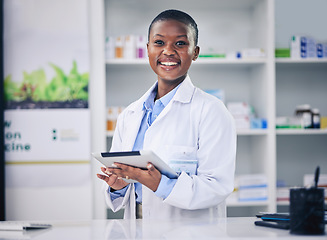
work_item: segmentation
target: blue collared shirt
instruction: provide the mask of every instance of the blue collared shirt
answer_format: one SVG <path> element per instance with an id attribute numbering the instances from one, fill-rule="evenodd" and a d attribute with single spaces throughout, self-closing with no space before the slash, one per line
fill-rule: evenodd
<path id="1" fill-rule="evenodd" d="M 143 110 L 145 113 L 141 122 L 140 128 L 133 147 L 133 151 L 138 151 L 143 149 L 144 136 L 147 130 L 152 124 L 156 119 L 162 111 L 168 104 L 171 100 L 175 94 L 180 84 L 171 91 L 159 99 L 154 101 L 157 94 L 158 88 L 158 84 L 156 86 L 149 96 L 143 104 Z M 164 175 L 162 175 L 161 180 L 157 189 L 155 193 L 158 197 L 165 199 L 169 195 L 177 181 L 176 179 L 170 179 Z M 136 202 L 141 204 L 142 200 L 142 185 L 139 183 L 134 183 L 136 192 Z M 123 197 L 127 191 L 127 187 L 122 189 L 111 193 L 109 190 L 112 200 L 113 200 L 119 197 Z"/>

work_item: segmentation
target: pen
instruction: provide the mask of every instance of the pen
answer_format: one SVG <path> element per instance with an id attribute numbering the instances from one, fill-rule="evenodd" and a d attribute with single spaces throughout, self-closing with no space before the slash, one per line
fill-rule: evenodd
<path id="1" fill-rule="evenodd" d="M 319 176 L 320 172 L 320 168 L 318 165 L 315 172 L 315 177 L 314 182 L 315 180 L 315 188 L 319 187 L 318 186 Z"/>

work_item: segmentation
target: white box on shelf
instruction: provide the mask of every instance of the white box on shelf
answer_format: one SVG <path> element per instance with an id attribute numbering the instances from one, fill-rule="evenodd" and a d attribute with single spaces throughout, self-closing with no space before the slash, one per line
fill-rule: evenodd
<path id="1" fill-rule="evenodd" d="M 136 39 L 134 35 L 127 35 L 126 37 L 125 35 L 124 48 L 124 59 L 135 59 L 136 57 Z"/>
<path id="2" fill-rule="evenodd" d="M 244 102 L 228 102 L 227 105 L 227 107 L 229 111 L 234 117 L 241 116 L 245 116 L 249 117 L 253 116 L 253 109 L 248 103 Z"/>
<path id="3" fill-rule="evenodd" d="M 115 58 L 115 41 L 114 37 L 110 36 L 109 35 L 106 39 L 105 46 L 105 56 L 106 60 L 113 59 Z"/>
<path id="4" fill-rule="evenodd" d="M 286 202 L 290 200 L 290 188 L 286 187 L 278 187 L 277 190 L 277 195 L 276 193 L 277 197 L 276 195 L 277 199 L 277 202 Z"/>
<path id="5" fill-rule="evenodd" d="M 300 38 L 302 37 L 298 36 L 294 35 L 295 36 L 292 36 L 290 44 L 290 50 L 291 58 L 295 58 L 296 59 L 301 58 L 301 45 Z"/>
<path id="6" fill-rule="evenodd" d="M 317 58 L 317 50 L 316 41 L 314 38 L 305 36 L 293 35 L 291 41 L 290 45 L 291 53 L 291 58 Z"/>
<path id="7" fill-rule="evenodd" d="M 264 201 L 268 199 L 268 190 L 267 188 L 268 184 L 266 175 L 262 174 L 248 174 L 246 175 L 240 175 L 237 177 L 239 186 L 238 191 L 239 201 Z"/>
<path id="8" fill-rule="evenodd" d="M 225 91 L 222 89 L 209 89 L 205 90 L 205 92 L 210 94 L 216 97 L 222 101 L 223 102 L 225 102 Z"/>
<path id="9" fill-rule="evenodd" d="M 236 129 L 250 129 L 250 118 L 246 116 L 241 116 L 239 117 L 234 117 L 235 125 Z"/>
<path id="10" fill-rule="evenodd" d="M 305 174 L 303 178 L 303 183 L 305 187 L 313 186 L 314 184 L 314 175 L 312 174 Z M 327 174 L 320 174 L 319 177 L 318 186 L 327 187 Z"/>
<path id="11" fill-rule="evenodd" d="M 253 58 L 261 58 L 266 56 L 264 49 L 260 48 L 249 48 L 247 49 L 243 49 L 241 52 L 241 58 L 246 58 L 244 59 Z"/>
<path id="12" fill-rule="evenodd" d="M 266 201 L 268 198 L 268 191 L 267 187 L 252 187 L 254 188 L 241 189 L 240 187 L 239 192 L 239 200 L 240 202 L 249 201 Z"/>
<path id="13" fill-rule="evenodd" d="M 244 175 L 238 175 L 238 183 L 240 188 L 245 187 L 266 187 L 267 185 L 267 176 L 264 174 L 246 174 Z"/>
<path id="14" fill-rule="evenodd" d="M 137 36 L 136 39 L 136 58 L 140 59 L 145 58 L 146 58 L 147 54 L 147 47 L 146 49 L 147 40 L 146 36 Z"/>

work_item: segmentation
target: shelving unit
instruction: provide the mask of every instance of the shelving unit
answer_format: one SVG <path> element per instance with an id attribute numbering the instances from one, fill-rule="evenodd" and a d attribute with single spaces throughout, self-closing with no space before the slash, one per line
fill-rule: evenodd
<path id="1" fill-rule="evenodd" d="M 303 59 L 299 59 L 283 58 L 278 58 L 274 61 L 278 64 L 282 63 L 299 64 L 303 64 L 314 63 L 312 64 L 321 63 L 327 63 L 327 59 L 325 58 L 315 58 Z"/>
<path id="2" fill-rule="evenodd" d="M 281 130 L 276 130 L 276 134 L 279 135 L 327 135 L 327 129 L 291 129 L 283 130 L 279 129 Z"/>
<path id="3" fill-rule="evenodd" d="M 285 20 L 289 16 L 280 16 L 280 9 L 294 5 L 294 0 L 281 1 L 277 0 L 205 0 L 201 1 L 193 0 L 187 2 L 168 0 L 159 5 L 156 1 L 132 1 L 102 0 L 104 12 L 103 20 L 104 24 L 103 39 L 108 35 L 115 36 L 131 34 L 146 35 L 149 23 L 162 10 L 170 8 L 181 9 L 187 12 L 197 21 L 199 28 L 199 45 L 203 51 L 210 47 L 214 47 L 220 50 L 233 51 L 249 48 L 263 48 L 266 54 L 265 58 L 242 59 L 200 58 L 192 64 L 189 74 L 194 84 L 203 89 L 224 89 L 227 103 L 231 101 L 244 101 L 253 106 L 258 116 L 268 119 L 268 129 L 244 130 L 237 130 L 238 144 L 236 167 L 236 174 L 265 174 L 268 179 L 268 201 L 232 203 L 228 206 L 228 216 L 253 216 L 259 211 L 266 211 L 273 212 L 277 210 L 276 191 L 276 180 L 282 178 L 290 184 L 301 184 L 300 176 L 314 170 L 315 166 L 308 167 L 317 162 L 304 164 L 297 173 L 287 174 L 285 168 L 294 169 L 290 166 L 294 164 L 296 170 L 300 165 L 293 162 L 297 160 L 298 155 L 291 155 L 297 147 L 301 149 L 302 157 L 300 164 L 304 161 L 303 156 L 307 156 L 305 145 L 309 139 L 312 146 L 317 140 L 327 142 L 327 132 L 323 130 L 293 130 L 275 129 L 275 122 L 276 116 L 292 115 L 296 104 L 306 103 L 307 99 L 312 100 L 312 104 L 321 109 L 323 115 L 327 115 L 326 99 L 327 95 L 327 59 L 294 60 L 290 59 L 275 59 L 274 55 L 275 45 L 275 35 L 281 37 L 278 32 L 279 20 L 275 23 L 276 19 L 281 17 Z M 137 99 L 155 82 L 156 78 L 148 64 L 147 59 L 124 60 L 120 59 L 105 60 L 106 76 L 105 82 L 106 94 L 106 106 L 125 106 Z M 322 160 L 327 154 L 327 150 L 319 145 L 318 163 L 323 166 L 322 171 L 327 172 L 326 161 Z M 108 149 L 111 143 L 112 132 L 107 132 Z M 312 90 L 307 88 L 314 80 L 318 78 Z M 290 141 L 295 141 L 293 145 L 287 150 Z M 312 76 L 309 82 L 304 77 L 308 75 Z M 286 38 L 295 33 L 290 30 Z M 309 91 L 309 96 L 304 95 L 305 90 Z M 295 174 L 295 179 L 288 181 Z M 298 87 L 292 89 L 292 84 Z M 298 81 L 294 80 L 294 74 Z"/>
<path id="4" fill-rule="evenodd" d="M 327 116 L 327 58 L 319 59 L 280 59 L 275 59 L 276 71 L 276 116 L 289 116 L 293 115 L 297 105 L 306 103 L 311 105 L 311 107 L 319 108 L 322 116 Z M 277 179 L 285 182 L 286 186 L 303 186 L 303 178 L 304 174 L 313 174 L 317 165 L 319 165 L 322 174 L 327 174 L 327 151 L 326 147 L 327 139 L 327 133 L 326 129 L 322 130 L 310 129 L 276 129 L 276 154 Z M 276 30 L 275 42 L 276 47 L 287 47 L 290 39 L 292 35 L 302 34 L 313 37 L 318 41 L 326 42 L 327 38 L 327 32 L 320 30 L 327 18 L 323 13 L 322 9 L 327 7 L 327 2 L 317 0 L 313 1 L 275 0 L 275 22 Z M 278 211 L 288 211 L 289 203 L 287 202 L 278 202 Z M 292 12 L 292 21 L 287 21 L 290 17 L 291 10 Z M 308 17 L 302 18 L 306 12 Z M 308 14 L 314 10 L 315 14 Z"/>
<path id="5" fill-rule="evenodd" d="M 259 59 L 261 58 L 249 59 L 239 59 L 211 58 L 199 58 L 196 62 L 192 63 L 197 65 L 200 64 L 211 64 L 236 65 L 248 65 L 250 66 L 256 64 L 262 64 L 266 63 L 267 60 L 265 58 Z M 113 65 L 117 64 L 118 65 L 124 65 L 135 64 L 148 65 L 148 59 L 108 59 L 110 60 L 106 60 L 106 64 Z"/>
<path id="6" fill-rule="evenodd" d="M 265 129 L 238 129 L 237 131 L 237 135 L 239 136 L 243 136 L 260 135 L 267 135 L 268 133 L 269 132 Z M 107 137 L 113 137 L 114 131 L 107 131 Z M 327 132 L 325 131 L 319 131 L 314 134 L 327 134 Z M 297 133 L 296 132 L 292 134 L 300 134 L 299 132 Z M 280 133 L 283 134 L 288 134 L 286 133 Z"/>
<path id="7" fill-rule="evenodd" d="M 274 113 L 274 95 L 270 90 L 274 88 L 273 33 L 273 0 L 245 0 L 220 1 L 206 0 L 200 4 L 195 0 L 191 1 L 187 4 L 170 0 L 159 6 L 153 2 L 147 1 L 139 1 L 137 6 L 131 1 L 121 3 L 117 1 L 107 0 L 105 6 L 106 35 L 114 36 L 132 34 L 145 35 L 149 24 L 153 18 L 164 9 L 172 8 L 184 10 L 196 19 L 200 30 L 199 43 L 202 52 L 209 48 L 218 48 L 227 51 L 235 51 L 247 48 L 263 48 L 266 54 L 264 58 L 234 59 L 208 58 L 200 58 L 193 63 L 189 73 L 194 84 L 203 89 L 224 89 L 226 97 L 226 103 L 230 101 L 245 101 L 254 107 L 258 116 L 268 119 L 268 129 L 244 130 L 237 130 L 239 149 L 237 157 L 237 174 L 263 173 L 267 175 L 269 183 L 269 201 L 242 203 L 234 203 L 231 207 L 249 207 L 254 208 L 253 212 L 257 211 L 256 207 L 264 211 L 275 211 L 275 154 Z M 126 105 L 137 99 L 153 84 L 156 79 L 150 68 L 146 59 L 125 60 L 121 59 L 106 60 L 107 80 L 107 106 L 117 106 Z M 135 19 L 136 23 L 132 25 L 128 24 L 126 16 L 130 19 Z M 107 132 L 108 139 L 112 136 L 112 132 Z M 143 11 L 145 6 L 148 11 Z M 130 76 L 135 76 L 132 81 Z M 126 89 L 128 83 L 130 87 Z"/>

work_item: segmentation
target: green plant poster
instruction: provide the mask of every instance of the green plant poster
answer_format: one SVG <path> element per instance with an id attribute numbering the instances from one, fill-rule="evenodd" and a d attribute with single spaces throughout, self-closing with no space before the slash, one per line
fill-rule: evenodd
<path id="1" fill-rule="evenodd" d="M 5 22 L 4 35 L 4 72 L 5 108 L 5 124 L 4 129 L 5 135 L 6 187 L 39 187 L 79 185 L 90 181 L 90 125 L 89 98 L 89 57 L 88 0 L 5 0 L 4 5 L 4 18 Z M 62 173 L 75 171 L 74 178 Z"/>
<path id="2" fill-rule="evenodd" d="M 76 61 L 73 61 L 71 71 L 66 74 L 60 67 L 54 64 L 49 64 L 53 69 L 55 74 L 49 81 L 44 70 L 44 69 L 35 70 L 29 73 L 24 71 L 22 75 L 24 79 L 20 82 L 14 82 L 11 75 L 6 76 L 4 82 L 5 97 L 6 109 L 23 109 L 56 108 L 88 108 L 88 91 L 89 73 L 79 73 L 78 70 Z"/>

